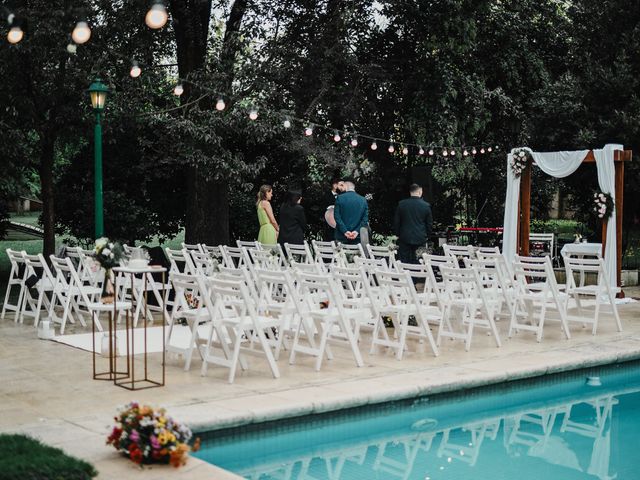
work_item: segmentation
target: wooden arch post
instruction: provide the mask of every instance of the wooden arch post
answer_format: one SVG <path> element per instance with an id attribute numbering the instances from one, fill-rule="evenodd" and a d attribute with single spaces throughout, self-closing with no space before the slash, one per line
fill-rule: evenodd
<path id="1" fill-rule="evenodd" d="M 617 271 L 616 275 L 617 281 L 617 286 L 621 287 L 622 247 L 622 231 L 623 209 L 624 185 L 624 162 L 632 160 L 632 150 L 615 150 L 614 155 L 615 177 L 615 194 L 616 222 L 617 260 L 616 258 Z M 530 220 L 531 206 L 531 195 L 532 161 L 530 160 L 521 175 L 520 195 L 518 209 L 518 246 L 517 250 L 520 255 L 529 256 L 529 250 Z M 602 233 L 603 256 L 606 242 L 606 234 L 609 221 L 603 222 Z M 582 163 L 595 163 L 595 158 L 593 151 L 589 151 Z"/>

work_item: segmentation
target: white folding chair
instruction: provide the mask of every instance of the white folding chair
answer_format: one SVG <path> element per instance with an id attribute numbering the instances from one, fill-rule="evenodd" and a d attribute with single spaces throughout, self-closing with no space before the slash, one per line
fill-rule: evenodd
<path id="1" fill-rule="evenodd" d="M 332 356 L 329 344 L 341 344 L 349 347 L 358 367 L 365 366 L 357 344 L 357 331 L 360 323 L 346 309 L 334 283 L 330 275 L 326 274 L 313 274 L 297 271 L 296 276 L 302 302 L 297 304 L 299 316 L 304 320 L 300 322 L 295 334 L 289 361 L 294 364 L 297 353 L 306 354 L 316 358 L 315 370 L 319 371 L 325 354 L 330 360 Z M 303 345 L 301 341 L 303 333 L 306 338 L 308 345 Z M 317 330 L 319 337 L 317 347 L 314 337 Z M 311 319 L 316 329 L 313 329 L 311 324 L 305 319 Z"/>
<path id="2" fill-rule="evenodd" d="M 174 273 L 192 273 L 188 270 L 189 268 L 188 261 L 190 261 L 186 258 L 186 250 L 181 250 L 171 249 L 167 247 L 165 249 L 166 256 L 170 263 L 169 274 Z"/>
<path id="3" fill-rule="evenodd" d="M 390 248 L 389 246 L 373 246 L 367 243 L 366 247 L 369 258 L 376 259 L 384 259 L 387 263 L 391 269 L 396 261 L 395 250 Z"/>
<path id="4" fill-rule="evenodd" d="M 314 250 L 315 258 L 316 263 L 329 264 L 333 265 L 333 264 L 337 263 L 338 259 L 335 254 L 335 250 L 336 246 L 335 242 L 324 242 L 320 241 L 312 240 L 313 250 Z"/>
<path id="5" fill-rule="evenodd" d="M 374 294 L 371 287 L 370 282 L 363 268 L 354 265 L 347 267 L 341 267 L 335 266 L 332 268 L 331 275 L 336 284 L 338 294 L 340 294 L 342 303 L 347 313 L 355 322 L 359 322 L 359 328 L 355 329 L 357 341 L 361 329 L 365 328 L 373 331 L 378 323 L 379 328 L 384 328 L 384 323 L 377 309 L 377 304 L 373 298 Z"/>
<path id="6" fill-rule="evenodd" d="M 362 258 L 366 258 L 363 248 L 361 244 L 347 244 L 337 243 L 334 248 L 334 255 L 337 259 L 336 263 L 341 266 L 347 266 L 355 263 L 355 259 L 360 257 Z"/>
<path id="7" fill-rule="evenodd" d="M 245 266 L 245 257 L 243 252 L 243 248 L 238 247 L 234 247 L 223 245 L 219 247 L 223 258 L 225 266 L 231 268 L 239 268 Z"/>
<path id="8" fill-rule="evenodd" d="M 495 296 L 490 294 L 492 290 L 497 291 L 497 280 L 489 273 L 483 272 L 482 276 L 477 268 L 460 268 L 442 267 L 441 271 L 444 283 L 443 298 L 444 309 L 443 320 L 440 325 L 437 342 L 440 346 L 442 337 L 456 338 L 464 340 L 465 350 L 469 351 L 472 339 L 474 327 L 488 328 L 493 336 L 497 346 L 501 346 L 500 337 L 495 322 L 495 318 L 499 302 Z M 460 324 L 458 328 L 454 328 L 454 323 L 458 319 Z M 454 311 L 459 311 L 460 315 L 455 315 Z"/>
<path id="9" fill-rule="evenodd" d="M 443 244 L 442 247 L 445 255 L 452 257 L 459 261 L 465 258 L 476 258 L 475 249 L 472 245 L 463 246 L 457 245 Z M 459 265 L 459 263 L 456 264 Z"/>
<path id="10" fill-rule="evenodd" d="M 284 269 L 286 264 L 285 256 L 280 245 L 260 249 L 252 248 L 243 249 L 246 265 L 250 266 L 253 271 L 255 268 L 272 269 Z"/>
<path id="11" fill-rule="evenodd" d="M 32 255 L 24 254 L 24 259 L 27 271 L 26 278 L 33 276 L 40 277 L 32 289 L 26 288 L 21 313 L 21 323 L 26 315 L 34 317 L 34 327 L 38 326 L 42 309 L 49 310 L 50 300 L 47 296 L 47 293 L 52 294 L 55 284 L 55 279 L 42 254 Z M 35 299 L 32 293 L 33 289 L 37 294 Z"/>
<path id="12" fill-rule="evenodd" d="M 261 249 L 261 244 L 257 241 L 248 241 L 238 240 L 237 239 L 236 244 L 238 248 L 248 248 Z"/>
<path id="13" fill-rule="evenodd" d="M 183 250 L 187 250 L 191 252 L 191 251 L 202 252 L 202 249 L 200 244 L 190 244 L 183 242 L 181 244 Z"/>
<path id="14" fill-rule="evenodd" d="M 510 319 L 514 306 L 514 299 L 515 291 L 513 285 L 513 281 L 508 270 L 504 256 L 498 253 L 479 254 L 479 259 L 465 259 L 464 261 L 466 268 L 475 268 L 477 269 L 481 279 L 486 279 L 488 283 L 485 287 L 485 291 L 499 306 L 496 312 L 496 320 L 498 316 L 505 316 Z M 506 307 L 506 312 L 502 313 L 503 307 Z"/>
<path id="15" fill-rule="evenodd" d="M 376 281 L 380 288 L 381 294 L 374 297 L 377 304 L 377 309 L 380 315 L 390 317 L 396 333 L 396 338 L 392 340 L 388 336 L 385 329 L 380 327 L 380 323 L 377 323 L 374 329 L 370 353 L 374 354 L 378 345 L 395 349 L 397 359 L 401 360 L 404 352 L 407 348 L 407 338 L 414 338 L 421 340 L 427 340 L 433 351 L 434 356 L 438 356 L 438 348 L 430 331 L 429 320 L 438 321 L 442 315 L 439 308 L 431 306 L 429 299 L 421 301 L 418 297 L 414 284 L 409 273 L 405 271 L 377 270 L 375 273 Z M 415 321 L 416 325 L 410 325 L 411 316 Z"/>
<path id="16" fill-rule="evenodd" d="M 568 296 L 559 290 L 549 257 L 528 257 L 516 256 L 513 265 L 515 278 L 514 289 L 514 308 L 512 313 L 509 331 L 510 338 L 514 331 L 526 330 L 535 332 L 539 343 L 542 339 L 545 320 L 552 320 L 546 317 L 549 309 L 557 312 L 562 329 L 567 339 L 571 338 L 567 322 L 567 310 Z M 522 317 L 530 323 L 523 323 L 518 319 Z"/>
<path id="17" fill-rule="evenodd" d="M 257 355 L 264 355 L 274 378 L 279 378 L 280 374 L 267 334 L 281 328 L 280 318 L 269 317 L 258 314 L 254 302 L 249 293 L 244 282 L 211 277 L 206 279 L 206 285 L 213 301 L 204 300 L 213 317 L 213 325 L 205 349 L 201 375 L 206 375 L 209 363 L 228 367 L 229 371 L 228 382 L 233 383 L 238 364 L 243 369 L 247 369 L 247 364 L 241 358 L 241 353 Z M 217 354 L 214 348 L 219 345 L 223 350 L 223 355 Z"/>
<path id="18" fill-rule="evenodd" d="M 544 252 L 544 256 L 549 256 L 552 260 L 556 257 L 555 246 L 555 233 L 529 233 L 529 242 L 537 242 L 549 245 L 548 246 L 548 252 Z"/>
<path id="19" fill-rule="evenodd" d="M 448 255 L 438 256 L 440 255 L 425 254 L 421 257 L 423 262 L 431 271 L 436 282 L 434 286 L 441 291 L 444 289 L 444 284 L 442 280 L 441 267 L 456 268 L 460 265 L 455 257 Z"/>
<path id="20" fill-rule="evenodd" d="M 593 323 L 592 334 L 596 334 L 601 307 L 606 306 L 609 308 L 614 319 L 619 332 L 623 331 L 617 307 L 615 296 L 620 288 L 612 288 L 609 283 L 605 265 L 603 258 L 586 258 L 564 257 L 567 281 L 567 294 L 574 298 L 578 308 L 579 318 L 569 317 L 567 319 L 587 323 Z M 594 314 L 592 318 L 583 316 L 585 310 L 581 301 L 581 297 L 592 297 L 595 301 Z M 577 275 L 582 278 L 588 274 L 596 274 L 596 280 L 594 284 L 586 285 L 580 285 L 576 283 L 575 275 Z"/>
<path id="21" fill-rule="evenodd" d="M 415 286 L 417 296 L 423 304 L 437 306 L 442 312 L 443 306 L 440 296 L 440 290 L 436 284 L 435 276 L 433 270 L 423 263 L 415 264 L 396 261 L 395 268 L 398 272 L 405 272 L 409 274 Z M 439 324 L 441 319 L 436 319 L 435 323 Z"/>
<path id="22" fill-rule="evenodd" d="M 305 240 L 304 244 L 299 245 L 297 244 L 293 244 L 285 243 L 284 246 L 286 254 L 290 262 L 295 261 L 299 263 L 305 263 L 309 264 L 314 263 L 314 258 L 312 254 L 309 245 Z"/>
<path id="23" fill-rule="evenodd" d="M 0 318 L 4 319 L 6 311 L 15 311 L 15 322 L 19 322 L 25 291 L 25 283 L 27 272 L 25 265 L 24 256 L 27 252 L 9 249 L 5 249 L 10 262 L 11 268 L 2 310 Z M 19 288 L 17 304 L 10 304 L 11 289 L 15 286 Z"/>
<path id="24" fill-rule="evenodd" d="M 200 337 L 199 330 L 200 326 L 211 322 L 211 315 L 205 304 L 203 299 L 208 293 L 200 276 L 187 274 L 171 273 L 170 278 L 175 294 L 174 303 L 169 320 L 169 327 L 166 334 L 165 349 L 166 353 L 174 353 L 183 356 L 185 361 L 184 370 L 189 371 L 194 351 L 196 349 L 202 359 L 203 355 L 201 348 L 207 344 L 206 338 Z M 185 319 L 189 332 L 189 338 L 187 344 L 174 342 L 174 333 L 179 319 Z"/>

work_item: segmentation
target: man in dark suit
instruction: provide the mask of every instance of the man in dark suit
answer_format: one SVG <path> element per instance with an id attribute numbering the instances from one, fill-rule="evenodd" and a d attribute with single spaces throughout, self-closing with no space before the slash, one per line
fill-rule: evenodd
<path id="1" fill-rule="evenodd" d="M 356 244 L 361 243 L 360 228 L 368 226 L 368 205 L 365 198 L 355 192 L 355 184 L 349 181 L 344 181 L 345 192 L 336 198 L 334 210 L 334 217 L 336 222 L 335 241 L 346 244 Z"/>
<path id="2" fill-rule="evenodd" d="M 432 224 L 432 212 L 430 204 L 422 199 L 423 190 L 418 184 L 412 184 L 409 189 L 410 193 L 410 197 L 401 201 L 396 209 L 394 221 L 394 230 L 398 238 L 398 256 L 399 260 L 405 263 L 418 263 L 416 255 L 416 250 L 421 247 L 425 246 L 431 232 Z"/>
<path id="3" fill-rule="evenodd" d="M 336 199 L 344 190 L 344 183 L 339 177 L 334 177 L 331 181 L 332 189 L 323 196 L 323 202 L 322 221 L 324 225 L 323 241 L 333 241 L 335 237 L 334 227 L 327 222 L 327 212 L 329 217 L 333 217 L 333 211 Z"/>

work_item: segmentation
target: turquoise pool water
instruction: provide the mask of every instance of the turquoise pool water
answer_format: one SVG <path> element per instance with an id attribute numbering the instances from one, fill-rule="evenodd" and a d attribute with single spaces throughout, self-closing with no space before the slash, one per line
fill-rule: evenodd
<path id="1" fill-rule="evenodd" d="M 449 394 L 365 407 L 201 434 L 203 449 L 195 455 L 247 478 L 259 480 L 385 480 L 389 479 L 422 480 L 450 479 L 497 480 L 503 479 L 534 480 L 610 479 L 627 480 L 640 479 L 640 363 L 633 363 L 580 371 Z"/>

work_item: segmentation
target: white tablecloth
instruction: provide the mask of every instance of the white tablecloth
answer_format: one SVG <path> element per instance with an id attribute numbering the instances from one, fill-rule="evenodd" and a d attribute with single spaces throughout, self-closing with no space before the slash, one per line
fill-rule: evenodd
<path id="1" fill-rule="evenodd" d="M 568 243 L 563 246 L 561 250 L 561 255 L 564 257 L 569 255 L 592 256 L 602 257 L 602 243 Z"/>

